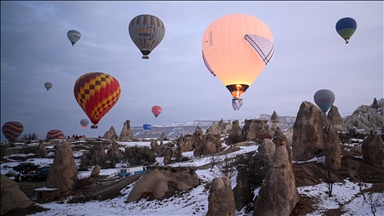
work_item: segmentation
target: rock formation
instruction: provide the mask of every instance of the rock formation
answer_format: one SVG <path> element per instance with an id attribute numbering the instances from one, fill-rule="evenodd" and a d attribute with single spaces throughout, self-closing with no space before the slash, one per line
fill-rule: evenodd
<path id="1" fill-rule="evenodd" d="M 124 123 L 123 127 L 120 134 L 120 139 L 118 140 L 123 141 L 130 141 L 134 139 L 134 136 L 132 130 L 130 126 L 130 120 L 126 120 Z M 104 138 L 106 138 L 105 136 Z"/>
<path id="2" fill-rule="evenodd" d="M 214 154 L 216 153 L 218 148 L 221 148 L 221 138 L 220 134 L 208 134 L 205 136 L 205 140 L 203 150 L 203 155 Z"/>
<path id="3" fill-rule="evenodd" d="M 292 147 L 293 159 L 303 161 L 308 160 L 323 152 L 324 151 L 323 132 L 323 127 L 330 124 L 329 120 L 324 113 L 317 106 L 310 102 L 302 102 L 302 103 L 298 112 L 296 120 L 293 127 L 293 140 Z"/>
<path id="4" fill-rule="evenodd" d="M 363 158 L 368 162 L 374 165 L 384 168 L 384 143 L 383 139 L 379 135 L 377 131 L 373 132 L 371 132 L 369 136 L 364 139 L 362 143 L 362 150 Z"/>
<path id="5" fill-rule="evenodd" d="M 153 199 L 161 199 L 171 195 L 177 191 L 189 190 L 199 185 L 200 182 L 194 168 L 186 167 L 148 167 L 146 172 L 142 177 L 136 184 L 128 196 L 125 202 L 130 202 L 149 197 Z"/>
<path id="6" fill-rule="evenodd" d="M 42 140 L 39 141 L 38 151 L 37 149 L 37 154 L 38 156 L 43 158 L 47 157 L 47 153 L 46 149 L 44 145 L 44 141 Z"/>
<path id="7" fill-rule="evenodd" d="M 326 167 L 332 170 L 336 170 L 340 169 L 341 165 L 341 149 L 339 137 L 337 130 L 332 126 L 328 125 L 323 128 L 323 138 L 325 151 L 324 149 L 325 161 L 325 163 Z"/>
<path id="8" fill-rule="evenodd" d="M 274 111 L 271 117 L 272 124 L 271 129 L 273 131 L 275 131 L 276 128 L 279 127 L 279 123 L 280 119 L 276 112 Z"/>
<path id="9" fill-rule="evenodd" d="M 242 130 L 239 124 L 239 122 L 240 121 L 236 120 L 232 122 L 232 127 L 228 136 L 226 144 L 229 145 L 230 145 L 243 141 Z"/>
<path id="10" fill-rule="evenodd" d="M 95 166 L 92 171 L 90 177 L 95 177 L 99 175 L 100 171 L 100 166 L 99 165 L 95 165 Z"/>
<path id="11" fill-rule="evenodd" d="M 115 142 L 114 143 L 113 141 L 112 146 L 107 152 L 108 158 L 111 159 L 120 159 L 122 156 L 122 154 L 119 148 L 119 144 Z"/>
<path id="12" fill-rule="evenodd" d="M 100 164 L 102 160 L 104 160 L 105 157 L 106 159 L 107 153 L 106 155 L 105 150 L 103 146 L 99 147 L 97 147 L 93 152 L 91 159 L 92 163 L 92 165 Z"/>
<path id="13" fill-rule="evenodd" d="M 150 145 L 151 149 L 153 154 L 157 156 L 158 155 L 158 151 L 159 147 L 156 140 L 152 139 Z"/>
<path id="14" fill-rule="evenodd" d="M 268 216 L 277 215 L 290 215 L 294 207 L 300 200 L 300 196 L 297 190 L 295 182 L 295 177 L 292 170 L 292 161 L 289 160 L 289 154 L 286 143 L 286 138 L 279 128 L 276 129 L 273 139 L 276 148 L 273 158 L 273 163 L 270 167 L 266 176 L 265 180 L 262 184 L 259 191 L 259 196 L 256 198 L 254 206 L 254 215 Z"/>
<path id="15" fill-rule="evenodd" d="M 251 184 L 255 186 L 255 187 L 259 187 L 262 183 L 263 182 L 268 171 L 271 163 L 272 162 L 275 151 L 275 145 L 269 138 L 263 140 L 263 141 L 258 148 L 258 154 L 255 155 L 251 158 L 249 168 L 249 173 Z"/>
<path id="16" fill-rule="evenodd" d="M 233 191 L 234 195 L 236 210 L 240 211 L 245 205 L 251 202 L 253 197 L 253 193 L 251 192 L 251 188 L 249 178 L 249 176 L 246 164 L 240 164 L 236 167 L 238 171 L 236 178 L 236 182 L 237 182 L 236 186 Z"/>
<path id="17" fill-rule="evenodd" d="M 213 179 L 209 192 L 208 201 L 208 211 L 206 215 L 207 216 L 218 216 L 216 215 L 225 216 L 234 216 L 236 213 L 236 209 L 234 197 L 231 187 L 230 181 L 229 178 L 225 178 L 217 177 Z"/>
<path id="18" fill-rule="evenodd" d="M 199 127 L 201 126 L 197 126 L 195 131 L 193 135 L 193 142 L 195 147 L 194 152 L 194 157 L 200 157 L 203 153 L 204 146 L 204 142 L 205 136 L 203 130 Z"/>
<path id="19" fill-rule="evenodd" d="M 113 126 L 111 126 L 109 130 L 106 132 L 105 133 L 103 137 L 103 138 L 113 140 L 117 140 L 118 138 L 118 137 L 115 130 Z"/>
<path id="20" fill-rule="evenodd" d="M 1 215 L 3 215 L 12 210 L 18 208 L 25 208 L 29 207 L 33 203 L 20 189 L 17 183 L 8 177 L 2 174 L 1 175 Z"/>
<path id="21" fill-rule="evenodd" d="M 339 112 L 337 107 L 333 105 L 332 105 L 329 111 L 327 116 L 329 120 L 330 120 L 333 127 L 338 131 L 346 131 L 346 129 L 344 125 L 343 120 Z"/>
<path id="22" fill-rule="evenodd" d="M 162 140 L 167 140 L 167 136 L 166 136 L 165 132 L 162 132 L 162 133 L 159 139 Z"/>
<path id="23" fill-rule="evenodd" d="M 172 145 L 166 145 L 164 154 L 164 158 L 163 161 L 164 165 L 167 165 L 171 163 L 172 155 L 173 157 L 173 152 L 171 146 Z"/>
<path id="24" fill-rule="evenodd" d="M 216 122 L 215 120 L 207 131 L 207 134 L 221 134 L 221 132 L 219 127 L 217 123 Z"/>
<path id="25" fill-rule="evenodd" d="M 61 143 L 56 150 L 53 163 L 48 173 L 46 183 L 46 187 L 51 188 L 58 188 L 61 195 L 64 196 L 69 196 L 74 186 L 76 176 L 77 172 L 76 163 L 74 159 L 71 144 L 69 141 L 64 141 L 66 142 Z"/>
<path id="26" fill-rule="evenodd" d="M 265 120 L 251 119 L 253 120 L 245 120 L 245 123 L 242 132 L 243 137 L 243 141 L 255 141 L 256 143 L 260 143 L 266 138 L 272 139 L 272 131 L 268 125 L 267 122 L 269 121 Z"/>

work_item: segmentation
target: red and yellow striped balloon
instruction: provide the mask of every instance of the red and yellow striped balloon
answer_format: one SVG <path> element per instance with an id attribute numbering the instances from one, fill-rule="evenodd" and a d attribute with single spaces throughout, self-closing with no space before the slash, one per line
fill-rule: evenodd
<path id="1" fill-rule="evenodd" d="M 64 139 L 64 134 L 61 130 L 53 129 L 49 131 L 48 132 L 46 136 L 47 139 Z"/>
<path id="2" fill-rule="evenodd" d="M 13 142 L 20 136 L 23 131 L 23 125 L 19 122 L 13 121 L 9 121 L 11 122 L 6 122 L 2 127 L 2 131 L 4 135 L 9 142 Z"/>
<path id="3" fill-rule="evenodd" d="M 78 103 L 93 124 L 95 124 L 90 128 L 97 128 L 97 124 L 103 117 L 117 102 L 120 96 L 121 90 L 119 83 L 115 78 L 108 74 L 100 72 L 92 72 L 83 75 L 76 80 L 74 87 L 74 95 Z"/>

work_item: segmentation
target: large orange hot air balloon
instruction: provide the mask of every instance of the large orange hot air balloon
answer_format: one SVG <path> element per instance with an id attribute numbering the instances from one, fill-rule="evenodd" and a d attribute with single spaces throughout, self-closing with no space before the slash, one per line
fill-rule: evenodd
<path id="1" fill-rule="evenodd" d="M 162 112 L 162 108 L 160 106 L 156 105 L 152 107 L 152 112 L 155 116 L 157 119 L 158 115 Z"/>
<path id="2" fill-rule="evenodd" d="M 96 129 L 98 123 L 103 117 L 117 102 L 120 96 L 121 90 L 119 83 L 115 78 L 108 74 L 100 72 L 92 72 L 83 75 L 76 80 L 74 87 L 74 95 L 78 103 L 90 120 L 94 125 L 91 126 L 92 129 Z"/>
<path id="3" fill-rule="evenodd" d="M 231 14 L 219 18 L 212 22 L 206 29 L 202 38 L 203 60 L 209 71 L 215 76 L 217 76 L 230 92 L 233 97 L 232 102 L 234 110 L 239 110 L 242 104 L 242 100 L 240 97 L 257 78 L 262 72 L 271 59 L 274 53 L 274 40 L 271 32 L 268 26 L 261 20 L 253 16 L 245 14 Z"/>

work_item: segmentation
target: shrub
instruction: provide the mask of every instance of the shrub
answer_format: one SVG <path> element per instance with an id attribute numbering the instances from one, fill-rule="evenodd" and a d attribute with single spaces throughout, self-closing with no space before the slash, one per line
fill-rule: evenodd
<path id="1" fill-rule="evenodd" d="M 156 161 L 155 159 L 155 155 L 152 152 L 150 148 L 146 147 L 141 147 L 135 146 L 133 147 L 129 147 L 125 148 L 125 151 L 123 155 L 123 160 L 128 163 L 129 163 L 130 166 L 139 165 L 147 165 L 152 163 Z"/>

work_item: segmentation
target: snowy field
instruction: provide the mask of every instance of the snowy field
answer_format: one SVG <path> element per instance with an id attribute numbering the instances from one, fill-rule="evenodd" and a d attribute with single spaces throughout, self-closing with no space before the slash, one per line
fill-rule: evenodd
<path id="1" fill-rule="evenodd" d="M 52 202 L 44 204 L 36 204 L 50 210 L 31 215 L 37 216 L 56 215 L 80 216 L 83 215 L 103 216 L 112 215 L 206 215 L 208 208 L 208 197 L 209 193 L 205 189 L 205 184 L 200 185 L 190 191 L 181 193 L 177 196 L 162 200 L 157 200 L 149 201 L 142 199 L 137 202 L 125 203 L 126 198 L 136 183 L 132 183 L 121 191 L 121 196 L 111 199 L 103 201 L 93 201 L 85 203 L 73 204 L 66 203 L 71 197 L 66 198 L 63 204 Z M 335 183 L 332 198 L 325 193 L 328 189 L 326 184 L 322 183 L 314 186 L 299 187 L 298 190 L 301 195 L 313 198 L 317 201 L 316 211 L 306 215 L 308 216 L 323 215 L 327 210 L 340 208 L 346 212 L 342 216 L 354 216 L 373 215 L 371 211 L 371 207 L 359 193 L 359 188 L 358 184 L 345 180 L 345 183 Z M 183 153 L 183 156 L 191 158 L 189 161 L 170 164 L 172 166 L 201 166 L 211 162 L 212 157 L 203 157 L 199 158 L 193 157 L 193 151 Z M 205 170 L 196 170 L 196 172 L 202 182 L 211 182 L 213 178 L 221 176 L 220 170 L 215 166 L 211 172 L 209 168 Z M 240 146 L 241 150 L 230 154 L 230 157 L 248 152 L 257 151 L 258 145 L 252 145 L 248 146 Z M 35 163 L 41 165 L 53 164 L 53 159 L 41 158 L 32 158 L 25 161 Z M 9 172 L 13 172 L 12 167 L 17 165 L 18 162 L 1 163 L 1 174 L 5 174 Z M 117 175 L 118 168 L 113 169 L 102 169 L 99 175 L 104 175 L 111 179 Z M 125 146 L 149 146 L 150 142 L 118 142 Z M 78 177 L 83 178 L 89 176 L 92 171 L 78 171 Z M 253 215 L 253 212 L 246 212 L 244 209 L 236 212 L 236 215 Z M 376 215 L 384 215 L 384 207 L 382 206 L 377 208 Z M 231 179 L 232 188 L 236 187 L 236 172 Z M 320 163 L 324 161 L 321 157 L 306 162 L 316 161 Z M 159 157 L 157 161 L 159 165 L 163 165 L 163 158 Z M 217 156 L 215 160 L 219 161 L 224 159 L 224 156 Z M 383 195 L 377 193 L 369 196 L 372 198 Z M 14 154 L 10 156 L 25 156 L 25 154 Z M 364 189 L 371 187 L 371 184 L 365 184 Z M 258 189 L 255 189 L 255 196 L 258 196 Z M 123 166 L 123 164 L 118 164 L 117 167 Z M 77 164 L 80 161 L 76 160 Z"/>

